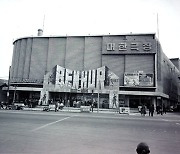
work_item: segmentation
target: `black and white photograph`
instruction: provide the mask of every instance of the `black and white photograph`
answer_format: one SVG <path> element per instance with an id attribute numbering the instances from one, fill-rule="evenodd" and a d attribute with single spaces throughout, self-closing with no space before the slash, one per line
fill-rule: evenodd
<path id="1" fill-rule="evenodd" d="M 151 154 L 180 154 L 180 51 L 179 47 L 180 37 L 180 0 L 174 0 L 0 0 L 0 17 L 1 21 L 0 28 L 0 141 L 0 154 Z"/>

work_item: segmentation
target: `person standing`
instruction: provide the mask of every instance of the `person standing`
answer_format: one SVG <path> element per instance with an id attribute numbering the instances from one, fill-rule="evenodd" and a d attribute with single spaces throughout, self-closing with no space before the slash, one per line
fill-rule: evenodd
<path id="1" fill-rule="evenodd" d="M 163 113 L 166 114 L 166 107 L 164 103 L 163 106 Z"/>
<path id="2" fill-rule="evenodd" d="M 160 114 L 163 115 L 163 107 L 164 106 L 160 105 Z"/>
<path id="3" fill-rule="evenodd" d="M 55 101 L 55 112 L 59 111 L 58 110 L 59 105 L 58 107 L 58 101 Z"/>
<path id="4" fill-rule="evenodd" d="M 153 118 L 154 110 L 154 105 L 152 103 L 151 106 L 149 108 L 149 116 L 152 116 Z"/>
<path id="5" fill-rule="evenodd" d="M 160 107 L 161 106 L 157 105 L 156 110 L 157 114 L 160 114 Z"/>
<path id="6" fill-rule="evenodd" d="M 70 100 L 68 98 L 67 103 L 67 107 L 70 107 Z"/>
<path id="7" fill-rule="evenodd" d="M 91 110 L 93 113 L 94 103 L 95 102 L 92 102 L 91 105 Z"/>
<path id="8" fill-rule="evenodd" d="M 146 115 L 146 107 L 143 103 L 141 110 L 141 115 L 144 116 Z"/>
<path id="9" fill-rule="evenodd" d="M 3 102 L 0 102 L 0 110 L 1 108 L 4 109 L 3 104 Z"/>
<path id="10" fill-rule="evenodd" d="M 115 104 L 115 108 L 117 108 L 116 99 L 116 95 L 114 94 L 113 98 L 113 102 L 112 109 L 114 106 Z"/>
<path id="11" fill-rule="evenodd" d="M 64 106 L 64 105 L 61 101 L 60 106 L 60 110 L 62 110 Z"/>

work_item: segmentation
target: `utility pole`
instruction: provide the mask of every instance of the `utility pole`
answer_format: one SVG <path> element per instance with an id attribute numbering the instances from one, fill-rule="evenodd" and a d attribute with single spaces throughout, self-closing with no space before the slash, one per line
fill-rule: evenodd
<path id="1" fill-rule="evenodd" d="M 101 83 L 99 79 L 98 86 L 98 98 L 97 111 L 99 114 L 99 110 L 100 100 L 100 95 L 101 87 Z"/>
<path id="2" fill-rule="evenodd" d="M 9 94 L 10 96 L 9 92 L 10 82 L 10 75 L 11 67 L 10 65 L 9 70 L 8 83 L 7 96 L 7 104 L 9 104 Z"/>

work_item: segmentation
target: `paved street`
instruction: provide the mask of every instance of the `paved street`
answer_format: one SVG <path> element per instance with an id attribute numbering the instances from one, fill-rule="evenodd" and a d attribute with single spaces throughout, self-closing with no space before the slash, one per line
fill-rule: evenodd
<path id="1" fill-rule="evenodd" d="M 3 154 L 15 153 L 22 154 L 26 153 L 31 154 L 37 153 L 50 154 L 48 153 L 57 154 L 55 153 L 67 154 L 135 154 L 135 148 L 139 142 L 144 141 L 148 143 L 152 154 L 180 154 L 180 116 L 168 113 L 169 114 L 163 116 L 157 115 L 154 117 L 142 117 L 139 115 L 122 115 L 113 113 L 111 114 L 83 113 L 55 112 L 26 111 L 0 110 L 0 153 Z"/>

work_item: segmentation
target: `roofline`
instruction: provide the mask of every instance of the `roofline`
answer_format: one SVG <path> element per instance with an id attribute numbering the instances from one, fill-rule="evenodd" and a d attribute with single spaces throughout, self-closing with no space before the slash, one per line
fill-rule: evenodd
<path id="1" fill-rule="evenodd" d="M 90 35 L 49 35 L 39 36 L 35 36 L 31 35 L 33 36 L 28 36 L 17 38 L 13 40 L 13 44 L 18 40 L 22 39 L 33 38 L 57 38 L 72 37 L 102 37 L 107 36 L 105 37 L 110 36 L 135 36 L 133 35 L 137 36 L 140 35 L 138 36 L 143 35 L 156 35 L 156 33 L 127 33 L 123 34 L 107 34 L 99 35 L 101 34 L 93 35 L 88 34 Z"/>

